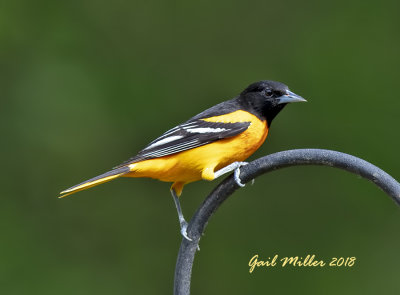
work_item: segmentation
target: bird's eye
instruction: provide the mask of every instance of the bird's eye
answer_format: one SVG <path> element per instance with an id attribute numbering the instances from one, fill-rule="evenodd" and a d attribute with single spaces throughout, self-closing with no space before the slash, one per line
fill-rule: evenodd
<path id="1" fill-rule="evenodd" d="M 273 92 L 271 89 L 267 89 L 266 88 L 265 93 L 267 96 L 272 96 Z"/>

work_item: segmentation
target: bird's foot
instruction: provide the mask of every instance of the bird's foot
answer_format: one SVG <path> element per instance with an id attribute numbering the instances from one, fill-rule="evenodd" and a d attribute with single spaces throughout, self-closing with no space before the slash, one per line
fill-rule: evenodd
<path id="1" fill-rule="evenodd" d="M 242 183 L 240 177 L 240 167 L 244 166 L 248 164 L 247 162 L 237 162 L 238 166 L 234 171 L 234 177 L 235 181 L 240 187 L 244 187 L 246 185 Z"/>
<path id="2" fill-rule="evenodd" d="M 180 223 L 181 229 L 180 231 L 182 236 L 189 241 L 192 241 L 192 239 L 188 237 L 187 232 L 188 223 L 184 220 L 183 219 Z"/>

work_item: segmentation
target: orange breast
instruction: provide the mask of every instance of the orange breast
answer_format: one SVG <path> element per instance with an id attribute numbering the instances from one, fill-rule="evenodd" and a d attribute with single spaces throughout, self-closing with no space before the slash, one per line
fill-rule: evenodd
<path id="1" fill-rule="evenodd" d="M 255 116 L 245 111 L 240 110 L 233 113 L 204 119 L 204 121 L 229 123 L 236 122 L 252 122 L 247 130 L 238 135 L 230 138 L 224 139 L 199 147 L 164 157 L 147 160 L 130 165 L 132 172 L 124 176 L 131 177 L 149 177 L 168 182 L 176 182 L 187 183 L 202 179 L 202 171 L 205 169 L 212 169 L 212 171 L 216 171 L 236 161 L 244 161 L 258 149 L 266 139 L 268 132 L 266 121 L 261 121 Z"/>

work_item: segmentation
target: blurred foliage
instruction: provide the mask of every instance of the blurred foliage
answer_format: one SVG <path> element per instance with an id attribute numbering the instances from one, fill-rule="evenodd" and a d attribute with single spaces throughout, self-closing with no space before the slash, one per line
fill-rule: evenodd
<path id="1" fill-rule="evenodd" d="M 0 5 L 0 74 L 3 171 L 0 216 L 2 239 L 0 246 L 0 290 L 2 294 L 171 294 L 176 256 L 181 239 L 175 209 L 167 184 L 148 179 L 120 179 L 62 200 L 56 199 L 59 191 L 100 173 L 128 158 L 161 133 L 206 108 L 236 95 L 251 82 L 264 79 L 278 80 L 288 84 L 293 91 L 308 99 L 308 103 L 288 106 L 275 120 L 267 142 L 251 159 L 280 150 L 309 147 L 334 149 L 364 158 L 400 179 L 399 152 L 400 141 L 399 132 L 400 23 L 398 1 L 202 1 L 47 1 L 5 0 Z M 399 236 L 400 214 L 394 203 L 372 184 L 344 172 L 322 167 L 296 167 L 257 178 L 255 185 L 240 190 L 221 208 L 208 227 L 194 265 L 193 294 L 376 294 L 384 289 L 386 294 L 398 294 Z M 278 254 L 282 256 L 304 256 L 310 253 L 329 261 L 330 257 L 357 256 L 357 262 L 354 268 L 294 269 L 259 269 L 249 275 L 247 263 L 255 253 L 265 258 Z M 185 187 L 181 204 L 188 219 L 217 182 L 199 182 Z"/>

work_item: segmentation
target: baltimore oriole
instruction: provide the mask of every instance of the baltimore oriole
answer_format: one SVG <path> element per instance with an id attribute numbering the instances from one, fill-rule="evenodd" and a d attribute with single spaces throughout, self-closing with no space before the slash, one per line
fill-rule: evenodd
<path id="1" fill-rule="evenodd" d="M 287 103 L 307 101 L 289 90 L 287 86 L 279 82 L 271 81 L 259 81 L 248 86 L 239 96 L 216 105 L 204 111 L 185 122 L 169 130 L 149 144 L 135 156 L 110 171 L 74 186 L 61 192 L 60 198 L 122 176 L 127 177 L 148 177 L 167 182 L 172 182 L 171 191 L 178 213 L 182 235 L 190 240 L 186 233 L 187 223 L 183 216 L 178 198 L 181 194 L 184 185 L 201 179 L 212 180 L 226 173 L 234 171 L 235 180 L 239 186 L 243 186 L 240 180 L 240 167 L 248 163 L 243 161 L 255 152 L 266 139 L 271 122 Z"/>

